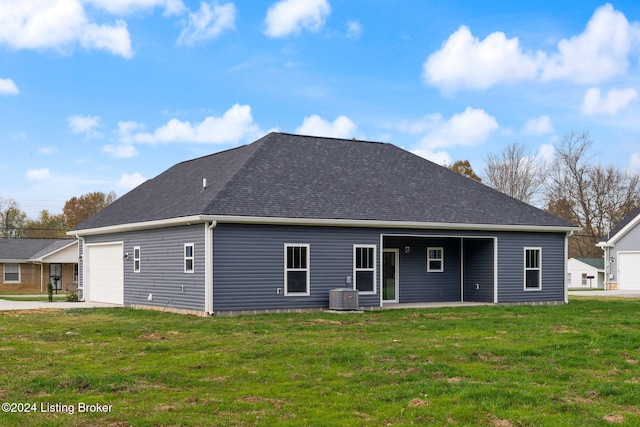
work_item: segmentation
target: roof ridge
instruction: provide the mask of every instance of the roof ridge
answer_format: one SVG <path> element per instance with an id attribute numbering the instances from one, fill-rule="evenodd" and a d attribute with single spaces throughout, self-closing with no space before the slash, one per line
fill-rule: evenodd
<path id="1" fill-rule="evenodd" d="M 216 202 L 220 200 L 224 194 L 228 191 L 231 186 L 231 184 L 235 182 L 241 174 L 255 158 L 258 152 L 263 149 L 265 140 L 271 137 L 275 133 L 273 132 L 268 134 L 250 144 L 242 146 L 243 147 L 257 146 L 256 150 L 243 162 L 241 167 L 239 167 L 230 179 L 228 179 L 224 185 L 204 208 L 203 214 L 208 213 Z M 241 148 L 240 146 L 235 148 Z M 224 151 L 230 151 L 229 149 Z"/>

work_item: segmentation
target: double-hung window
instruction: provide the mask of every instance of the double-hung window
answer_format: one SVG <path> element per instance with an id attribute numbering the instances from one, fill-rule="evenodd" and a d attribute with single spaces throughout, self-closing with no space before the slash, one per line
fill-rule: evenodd
<path id="1" fill-rule="evenodd" d="M 133 248 L 133 272 L 138 273 L 140 272 L 141 266 L 141 255 L 140 248 L 141 247 L 137 246 Z"/>
<path id="2" fill-rule="evenodd" d="M 363 292 L 375 292 L 376 260 L 376 245 L 354 245 L 354 276 L 355 278 L 354 289 Z"/>
<path id="3" fill-rule="evenodd" d="M 185 243 L 184 246 L 184 273 L 194 273 L 195 269 L 194 245 L 193 243 L 192 243 Z"/>
<path id="4" fill-rule="evenodd" d="M 542 284 L 541 248 L 524 248 L 524 290 L 541 290 Z"/>
<path id="5" fill-rule="evenodd" d="M 309 244 L 285 244 L 285 273 L 284 277 L 285 289 L 285 295 L 309 295 L 309 288 L 310 276 L 309 261 L 310 249 Z"/>
<path id="6" fill-rule="evenodd" d="M 427 272 L 444 272 L 444 254 L 443 247 L 427 247 Z"/>
<path id="7" fill-rule="evenodd" d="M 20 264 L 4 264 L 3 281 L 5 283 L 20 283 Z"/>

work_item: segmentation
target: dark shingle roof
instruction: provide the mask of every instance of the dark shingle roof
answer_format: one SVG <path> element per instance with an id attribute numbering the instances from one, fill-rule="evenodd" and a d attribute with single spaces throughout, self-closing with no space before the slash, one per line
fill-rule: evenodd
<path id="1" fill-rule="evenodd" d="M 61 248 L 70 243 L 76 241 L 69 239 L 3 239 L 0 239 L 0 260 L 20 260 L 27 261 L 49 253 Z"/>
<path id="2" fill-rule="evenodd" d="M 390 144 L 276 133 L 271 133 L 251 144 L 178 164 L 136 188 L 78 226 L 76 230 L 195 215 L 219 215 L 294 218 L 369 220 L 570 227 L 574 225 Z M 207 190 L 202 190 L 202 178 L 207 178 Z"/>

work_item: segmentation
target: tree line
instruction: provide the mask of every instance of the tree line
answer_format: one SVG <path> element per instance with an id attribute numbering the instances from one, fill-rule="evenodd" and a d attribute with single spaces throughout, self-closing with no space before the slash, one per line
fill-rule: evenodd
<path id="1" fill-rule="evenodd" d="M 19 203 L 12 199 L 0 199 L 0 237 L 5 238 L 67 238 L 66 232 L 70 230 L 117 199 L 116 192 L 111 191 L 107 194 L 102 192 L 92 192 L 66 200 L 61 214 L 53 214 L 44 209 L 40 211 L 38 218 L 30 219 L 25 212 L 21 210 Z"/>
<path id="2" fill-rule="evenodd" d="M 595 246 L 623 218 L 634 208 L 640 206 L 640 175 L 634 172 L 600 164 L 593 150 L 593 142 L 587 130 L 580 133 L 570 132 L 555 146 L 553 160 L 542 159 L 521 143 L 508 144 L 501 152 L 488 155 L 485 159 L 484 180 L 475 174 L 468 161 L 457 161 L 449 168 L 515 198 L 537 206 L 554 215 L 581 227 L 580 231 L 569 236 L 569 257 L 602 257 L 602 250 Z"/>

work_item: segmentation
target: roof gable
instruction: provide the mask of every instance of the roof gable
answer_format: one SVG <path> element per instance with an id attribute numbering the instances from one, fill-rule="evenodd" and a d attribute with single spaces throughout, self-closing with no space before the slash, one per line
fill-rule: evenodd
<path id="1" fill-rule="evenodd" d="M 636 207 L 631 211 L 608 233 L 608 236 L 604 236 L 601 240 L 601 242 L 597 245 L 601 246 L 612 245 L 621 238 L 627 233 L 635 227 L 640 221 L 640 207 Z"/>
<path id="2" fill-rule="evenodd" d="M 544 227 L 574 227 L 570 223 L 390 144 L 279 133 L 271 133 L 252 144 L 179 164 L 133 190 L 78 227 L 82 229 L 197 215 L 241 216 L 246 217 L 392 221 L 440 223 L 513 225 Z M 207 178 L 208 188 L 202 191 L 202 178 Z"/>
<path id="3" fill-rule="evenodd" d="M 582 263 L 599 270 L 604 270 L 604 258 L 573 258 L 576 260 Z"/>
<path id="4" fill-rule="evenodd" d="M 70 239 L 8 239 L 2 238 L 0 241 L 0 260 L 22 261 L 26 262 L 37 258 L 63 248 L 77 241 Z"/>

